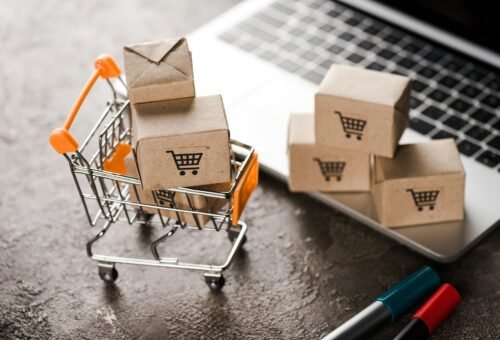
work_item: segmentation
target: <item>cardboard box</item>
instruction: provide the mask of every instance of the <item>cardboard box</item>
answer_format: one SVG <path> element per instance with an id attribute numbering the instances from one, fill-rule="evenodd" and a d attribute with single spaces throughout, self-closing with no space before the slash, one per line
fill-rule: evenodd
<path id="1" fill-rule="evenodd" d="M 310 114 L 291 114 L 289 124 L 288 142 L 289 170 L 289 187 L 291 191 L 327 191 L 331 192 L 354 191 L 370 191 L 370 155 L 334 147 L 315 144 L 314 131 L 314 116 Z"/>
<path id="2" fill-rule="evenodd" d="M 131 105 L 133 125 L 133 145 L 137 153 L 140 176 L 143 185 L 143 189 L 154 190 L 177 187 L 187 187 L 229 182 L 231 178 L 230 169 L 230 155 L 229 132 L 223 104 L 221 96 L 208 96 L 164 101 Z"/>
<path id="3" fill-rule="evenodd" d="M 463 219 L 464 215 L 465 172 L 457 149 L 453 140 L 447 139 L 416 144 L 400 145 L 394 159 L 375 157 L 373 195 L 380 222 L 387 227 L 391 227 L 459 220 Z"/>
<path id="4" fill-rule="evenodd" d="M 135 186 L 129 185 L 130 201 L 136 203 L 155 205 L 166 207 L 188 210 L 192 208 L 196 211 L 217 213 L 228 204 L 228 200 L 213 198 L 209 198 L 198 195 L 187 195 L 183 193 L 173 193 L 166 190 L 144 190 L 138 185 Z M 171 211 L 161 210 L 162 216 L 201 227 L 207 224 L 210 220 L 209 216 Z M 125 163 L 127 172 L 127 176 L 139 178 L 136 161 L 134 153 L 130 153 L 125 159 Z M 226 192 L 230 189 L 232 182 L 208 185 L 207 186 L 193 187 L 193 189 L 222 192 Z M 153 208 L 143 208 L 144 212 L 151 214 L 156 214 L 160 210 Z"/>
<path id="5" fill-rule="evenodd" d="M 188 48 L 188 44 L 185 38 L 176 38 L 171 39 L 128 45 L 124 47 L 124 58 L 125 70 L 129 96 L 132 103 L 137 103 L 157 101 L 182 98 L 195 96 L 195 91 L 191 53 Z"/>
<path id="6" fill-rule="evenodd" d="M 393 158 L 400 138 L 409 122 L 410 94 L 411 86 L 410 79 L 406 77 L 348 66 L 332 65 L 322 82 L 315 97 L 316 133 L 317 143 L 332 146 Z"/>

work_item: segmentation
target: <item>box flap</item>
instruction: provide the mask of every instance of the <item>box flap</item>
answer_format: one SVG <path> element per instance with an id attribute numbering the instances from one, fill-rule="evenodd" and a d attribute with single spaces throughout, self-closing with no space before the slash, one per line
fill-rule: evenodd
<path id="1" fill-rule="evenodd" d="M 289 120 L 288 145 L 295 144 L 315 144 L 314 127 L 314 114 L 291 114 Z"/>
<path id="2" fill-rule="evenodd" d="M 134 52 L 154 63 L 159 64 L 162 59 L 172 50 L 178 46 L 178 45 L 185 44 L 187 50 L 187 43 L 185 38 L 174 38 L 170 39 L 149 42 L 130 45 L 125 46 L 124 50 Z"/>
<path id="3" fill-rule="evenodd" d="M 415 144 L 400 145 L 393 159 L 381 157 L 376 157 L 375 168 L 376 182 L 391 179 L 419 177 L 453 173 L 464 173 L 464 170 L 457 147 L 452 139 L 445 139 Z"/>
<path id="4" fill-rule="evenodd" d="M 188 98 L 136 104 L 131 104 L 134 127 L 134 144 L 141 140 L 152 138 L 157 138 L 193 134 L 212 131 L 227 130 L 229 135 L 228 125 L 222 100 L 220 95 L 212 96 Z"/>
<path id="5" fill-rule="evenodd" d="M 320 85 L 317 93 L 339 97 L 358 101 L 371 103 L 389 107 L 396 107 L 402 96 L 410 85 L 410 79 L 407 77 L 355 67 L 342 65 L 332 65 L 327 74 Z"/>

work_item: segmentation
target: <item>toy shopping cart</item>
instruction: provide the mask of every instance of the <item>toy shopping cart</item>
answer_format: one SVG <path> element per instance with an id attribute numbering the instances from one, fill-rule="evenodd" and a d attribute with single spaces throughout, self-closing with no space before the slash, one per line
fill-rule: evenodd
<path id="1" fill-rule="evenodd" d="M 171 154 L 173 158 L 180 175 L 183 176 L 186 174 L 186 170 L 191 170 L 193 175 L 198 175 L 199 164 L 203 154 L 201 153 L 189 153 L 177 154 L 170 150 L 166 152 Z"/>
<path id="2" fill-rule="evenodd" d="M 343 116 L 340 111 L 335 111 L 335 114 L 339 115 L 343 129 L 347 138 L 351 138 L 351 135 L 356 135 L 357 140 L 361 140 L 363 135 L 363 131 L 365 127 L 366 123 L 366 121 L 364 120 L 347 117 Z"/>
<path id="3" fill-rule="evenodd" d="M 414 203 L 418 210 L 419 211 L 423 211 L 424 207 L 428 206 L 429 210 L 433 210 L 436 203 L 436 201 L 440 191 L 436 190 L 430 191 L 419 191 L 417 192 L 412 189 L 407 189 L 406 191 L 411 193 Z"/>
<path id="4" fill-rule="evenodd" d="M 99 276 L 106 282 L 114 282 L 118 275 L 115 264 L 129 264 L 195 270 L 204 272 L 205 282 L 213 289 L 220 289 L 224 284 L 223 271 L 227 269 L 246 239 L 247 225 L 239 219 L 245 205 L 258 182 L 258 164 L 257 155 L 252 147 L 235 141 L 231 141 L 232 180 L 224 191 L 197 190 L 190 188 L 176 188 L 152 192 L 153 203 L 142 201 L 139 192 L 141 180 L 124 175 L 124 158 L 130 147 L 132 133 L 130 125 L 130 109 L 125 85 L 120 76 L 120 70 L 115 61 L 109 56 L 100 56 L 95 63 L 95 71 L 86 85 L 62 128 L 57 129 L 50 135 L 50 142 L 57 152 L 63 155 L 67 161 L 90 226 L 101 225 L 100 231 L 87 242 L 87 254 L 93 260 L 97 261 Z M 210 264 L 188 263 L 174 257 L 161 257 L 158 246 L 172 237 L 179 230 L 193 230 L 193 232 L 224 232 L 233 243 L 224 263 L 218 265 Z M 93 248 L 95 243 L 105 237 L 109 229 L 117 223 L 136 225 L 146 224 L 158 227 L 162 235 L 151 243 L 151 256 L 147 258 L 134 258 L 95 254 Z M 69 131 L 75 117 L 92 87 L 100 77 L 106 80 L 111 88 L 113 95 L 105 110 L 82 144 L 78 144 Z M 199 208 L 194 202 L 202 200 L 223 202 L 215 211 L 212 205 L 204 209 Z M 184 197 L 184 205 L 180 206 L 175 203 L 178 196 Z"/>
<path id="5" fill-rule="evenodd" d="M 341 181 L 342 176 L 346 163 L 342 161 L 322 161 L 318 158 L 314 158 L 314 159 L 318 164 L 323 175 L 326 181 L 330 181 L 330 178 L 334 177 L 338 180 L 336 181 Z"/>

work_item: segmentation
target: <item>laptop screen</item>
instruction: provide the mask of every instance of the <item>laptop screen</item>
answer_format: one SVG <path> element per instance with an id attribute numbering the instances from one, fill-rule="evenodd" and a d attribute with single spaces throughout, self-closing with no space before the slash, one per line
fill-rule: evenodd
<path id="1" fill-rule="evenodd" d="M 430 23 L 452 33 L 491 50 L 500 53 L 500 18 L 499 14 L 500 6 L 500 2 L 493 0 L 389 0 L 376 0 L 405 13 Z"/>

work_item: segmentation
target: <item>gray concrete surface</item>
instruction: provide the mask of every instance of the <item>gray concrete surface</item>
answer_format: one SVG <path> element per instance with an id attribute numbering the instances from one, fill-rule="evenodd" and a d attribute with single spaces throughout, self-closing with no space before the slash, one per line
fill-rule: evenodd
<path id="1" fill-rule="evenodd" d="M 198 273 L 118 265 L 120 276 L 115 285 L 107 286 L 98 278 L 96 264 L 86 257 L 84 243 L 94 232 L 86 223 L 66 162 L 48 146 L 47 137 L 51 130 L 60 124 L 90 71 L 92 58 L 104 51 L 121 58 L 121 46 L 125 43 L 185 34 L 233 4 L 236 0 L 198 1 L 21 1 L 8 0 L 0 2 L 0 37 L 2 43 L 0 69 L 0 186 L 0 339 L 76 339 L 316 339 L 371 302 L 375 296 L 423 264 L 435 265 L 445 280 L 454 283 L 463 294 L 463 303 L 438 331 L 434 339 L 500 339 L 500 231 L 495 232 L 459 262 L 445 266 L 434 264 L 345 216 L 321 205 L 303 195 L 290 195 L 286 186 L 265 175 L 244 216 L 250 227 L 248 243 L 226 275 L 227 284 L 221 293 L 211 293 Z M 129 255 L 146 251 L 155 231 L 124 226 L 112 235 L 113 242 L 104 245 L 108 253 Z M 223 234 L 200 239 L 194 235 L 179 235 L 170 251 L 198 259 L 205 253 L 218 253 L 229 244 Z M 84 130 L 90 126 L 103 102 L 91 101 L 78 123 Z M 388 339 L 407 321 L 403 318 L 377 335 L 375 339 Z"/>

